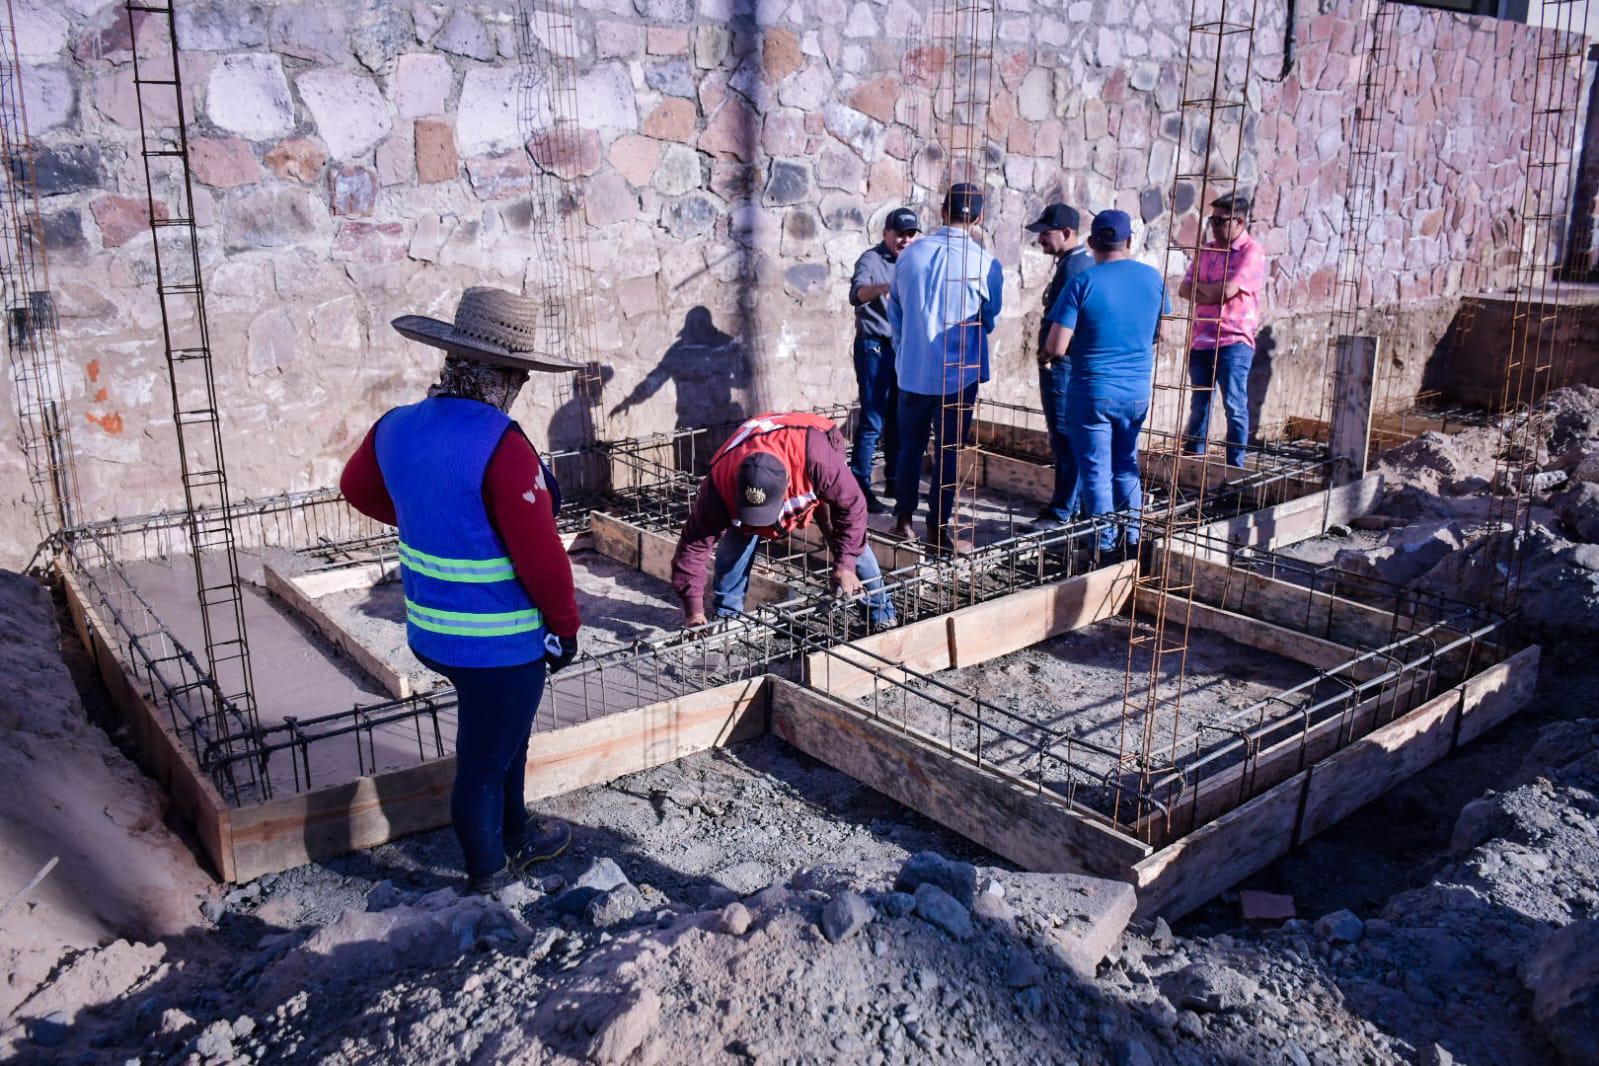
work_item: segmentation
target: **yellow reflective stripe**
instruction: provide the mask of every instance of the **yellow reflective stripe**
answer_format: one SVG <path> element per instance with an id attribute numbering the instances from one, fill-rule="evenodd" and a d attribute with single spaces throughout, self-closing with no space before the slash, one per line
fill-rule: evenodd
<path id="1" fill-rule="evenodd" d="M 537 623 L 541 620 L 541 613 L 535 608 L 505 612 L 470 612 L 448 611 L 427 607 L 406 599 L 406 606 L 409 611 L 442 621 L 478 622 L 500 624 L 530 620 Z"/>
<path id="2" fill-rule="evenodd" d="M 416 615 L 412 614 L 407 616 L 410 623 L 423 630 L 448 635 L 471 637 L 493 637 L 508 636 L 537 631 L 542 626 L 542 622 L 537 621 L 526 623 L 486 628 L 482 628 L 435 623 Z"/>

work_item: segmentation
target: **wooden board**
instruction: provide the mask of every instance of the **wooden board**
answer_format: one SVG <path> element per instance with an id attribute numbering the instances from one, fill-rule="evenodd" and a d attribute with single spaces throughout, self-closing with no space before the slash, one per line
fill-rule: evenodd
<path id="1" fill-rule="evenodd" d="M 242 881 L 449 824 L 449 798 L 456 766 L 452 756 L 234 810 L 232 832 L 234 879 Z M 526 767 L 527 797 L 531 801 L 606 782 L 700 751 L 760 735 L 765 729 L 764 679 L 757 678 L 534 735 Z"/>
<path id="2" fill-rule="evenodd" d="M 108 619 L 101 618 L 73 574 L 58 562 L 56 566 L 77 634 L 92 656 L 113 702 L 121 712 L 130 737 L 146 769 L 163 788 L 175 811 L 195 832 L 216 873 L 225 881 L 236 880 L 231 844 L 230 811 L 206 774 L 201 772 L 187 748 L 173 735 L 164 717 L 127 674 L 104 634 L 110 632 Z"/>
<path id="3" fill-rule="evenodd" d="M 1529 703 L 1536 686 L 1541 649 L 1536 644 L 1520 651 L 1505 660 L 1467 680 L 1462 685 L 1462 701 L 1456 746 L 1470 743 Z"/>
<path id="4" fill-rule="evenodd" d="M 1024 425 L 981 418 L 974 418 L 971 438 L 974 443 L 988 451 L 995 451 L 1018 457 L 1031 458 L 1046 462 L 1052 461 L 1052 447 L 1042 411 L 1029 411 L 1028 416 L 1037 425 Z"/>
<path id="5" fill-rule="evenodd" d="M 924 734 L 887 725 L 832 698 L 779 679 L 771 679 L 771 731 L 787 743 L 1024 868 L 1042 872 L 1082 872 L 1124 878 L 1130 866 L 1151 852 L 1145 845 L 1011 775 L 949 752 Z"/>
<path id="6" fill-rule="evenodd" d="M 1321 670 L 1334 668 L 1355 658 L 1357 653 L 1347 646 L 1202 603 L 1173 594 L 1165 597 L 1167 625 L 1188 626 L 1224 636 L 1238 643 L 1306 664 Z M 1161 605 L 1161 596 L 1154 590 L 1145 588 L 1137 592 L 1137 606 L 1147 617 L 1153 617 Z"/>
<path id="7" fill-rule="evenodd" d="M 381 563 L 370 563 L 324 571 L 293 575 L 277 575 L 284 581 L 292 580 L 299 592 L 311 599 L 342 592 L 370 588 L 378 584 L 398 577 L 398 561 Z"/>
<path id="8" fill-rule="evenodd" d="M 976 665 L 1113 616 L 1122 610 L 1132 593 L 1137 573 L 1137 560 L 1129 560 L 1044 586 L 1015 593 L 988 602 L 964 608 L 946 616 L 950 664 L 957 668 Z"/>
<path id="9" fill-rule="evenodd" d="M 1235 546 L 1253 546 L 1269 549 L 1322 535 L 1330 525 L 1347 523 L 1353 518 L 1370 512 L 1382 495 L 1383 481 L 1381 475 L 1371 474 L 1348 484 L 1316 492 L 1269 507 L 1209 523 L 1199 528 L 1197 544 L 1212 558 L 1224 562 L 1221 550 L 1213 544 L 1219 540 Z"/>
<path id="10" fill-rule="evenodd" d="M 668 583 L 672 580 L 671 561 L 676 549 L 676 540 L 640 527 L 604 512 L 590 512 L 590 529 L 595 550 L 613 560 Z M 746 598 L 746 607 L 752 607 L 785 602 L 793 596 L 786 584 L 768 574 L 761 573 L 758 562 L 751 575 Z M 714 575 L 707 573 L 708 584 Z"/>
<path id="11" fill-rule="evenodd" d="M 1374 386 L 1379 344 L 1376 336 L 1342 335 L 1335 339 L 1335 387 L 1329 443 L 1329 452 L 1336 464 L 1333 471 L 1334 483 L 1339 485 L 1365 477 L 1371 441 Z"/>
<path id="12" fill-rule="evenodd" d="M 344 584 L 342 590 L 369 588 L 382 577 L 384 568 L 376 564 L 333 573 L 290 578 L 279 573 L 269 561 L 263 561 L 264 582 L 269 591 L 308 623 L 337 649 L 351 660 L 391 696 L 402 699 L 411 696 L 413 691 L 409 677 L 366 647 L 325 612 L 305 586 L 305 582 L 318 578 L 349 578 L 363 576 L 369 579 L 365 585 Z M 324 588 L 328 582 L 313 582 L 312 588 Z M 330 594 L 325 591 L 314 595 Z"/>
<path id="13" fill-rule="evenodd" d="M 1306 841 L 1449 752 L 1458 721 L 1461 693 L 1458 687 L 1450 689 L 1311 766 L 1298 840 Z"/>
<path id="14" fill-rule="evenodd" d="M 1293 844 L 1298 812 L 1308 774 L 1300 773 L 1133 865 L 1133 875 L 1139 898 L 1136 916 L 1144 918 L 1160 915 L 1172 920 L 1182 916 L 1287 852 Z"/>
<path id="15" fill-rule="evenodd" d="M 1378 647 L 1389 642 L 1394 631 L 1394 617 L 1389 612 L 1261 574 L 1230 568 L 1221 563 L 1183 551 L 1178 543 L 1165 558 L 1175 582 L 1193 584 L 1195 598 L 1214 606 L 1246 615 L 1292 630 L 1312 634 L 1351 647 Z"/>
<path id="16" fill-rule="evenodd" d="M 903 679 L 904 674 L 892 667 L 896 664 L 924 673 L 946 670 L 951 664 L 947 616 L 937 616 L 872 635 L 827 650 L 809 653 L 805 661 L 805 680 L 814 687 L 845 699 L 854 699 L 872 692 L 879 676 L 893 680 Z"/>

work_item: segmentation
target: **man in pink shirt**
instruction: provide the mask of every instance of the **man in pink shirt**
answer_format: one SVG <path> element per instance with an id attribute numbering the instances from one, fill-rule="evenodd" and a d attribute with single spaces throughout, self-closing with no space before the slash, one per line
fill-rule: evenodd
<path id="1" fill-rule="evenodd" d="M 1243 467 L 1249 432 L 1248 382 L 1259 324 L 1259 302 L 1266 275 L 1264 248 L 1246 232 L 1251 202 L 1247 194 L 1233 192 L 1212 201 L 1208 222 L 1212 238 L 1200 249 L 1196 263 L 1190 266 L 1178 294 L 1195 302 L 1189 372 L 1193 394 L 1184 444 L 1188 454 L 1205 454 L 1212 394 L 1220 389 L 1226 420 L 1226 460 L 1229 465 Z"/>

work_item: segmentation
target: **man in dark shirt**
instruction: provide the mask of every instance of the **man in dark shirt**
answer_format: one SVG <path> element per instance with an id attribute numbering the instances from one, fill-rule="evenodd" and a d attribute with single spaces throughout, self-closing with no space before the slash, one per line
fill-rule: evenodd
<path id="1" fill-rule="evenodd" d="M 1079 504 L 1078 471 L 1067 429 L 1066 412 L 1069 366 L 1063 361 L 1050 360 L 1045 348 L 1051 326 L 1048 315 L 1068 281 L 1094 265 L 1095 261 L 1091 252 L 1079 242 L 1080 216 L 1076 209 L 1066 204 L 1049 204 L 1027 230 L 1037 235 L 1037 245 L 1055 259 L 1055 269 L 1044 293 L 1036 353 L 1038 359 L 1041 402 L 1055 462 L 1055 484 L 1051 499 L 1038 513 L 1034 526 L 1041 529 L 1057 528 L 1075 519 Z"/>
<path id="2" fill-rule="evenodd" d="M 894 462 L 898 451 L 897 417 L 898 392 L 892 335 L 886 314 L 886 300 L 898 256 L 916 237 L 921 226 L 915 211 L 903 207 L 888 213 L 880 243 L 861 255 L 854 266 L 848 300 L 855 309 L 856 327 L 853 355 L 861 407 L 856 426 L 850 467 L 864 493 L 869 514 L 881 514 L 890 511 L 870 489 L 871 474 L 879 441 L 885 456 L 885 494 L 896 497 Z"/>

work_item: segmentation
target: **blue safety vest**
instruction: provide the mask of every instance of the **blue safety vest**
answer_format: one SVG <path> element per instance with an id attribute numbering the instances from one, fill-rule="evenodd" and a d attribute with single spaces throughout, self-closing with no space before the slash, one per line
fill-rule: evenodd
<path id="1" fill-rule="evenodd" d="M 543 619 L 518 580 L 506 548 L 490 521 L 483 496 L 483 480 L 487 465 L 505 432 L 521 430 L 502 410 L 474 400 L 438 397 L 388 411 L 378 423 L 375 442 L 378 462 L 398 516 L 401 572 L 406 604 L 408 643 L 417 654 L 445 666 L 486 667 L 520 665 L 543 658 L 546 631 Z"/>

